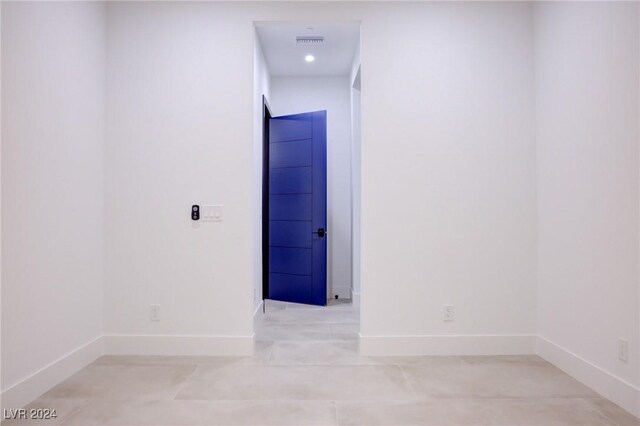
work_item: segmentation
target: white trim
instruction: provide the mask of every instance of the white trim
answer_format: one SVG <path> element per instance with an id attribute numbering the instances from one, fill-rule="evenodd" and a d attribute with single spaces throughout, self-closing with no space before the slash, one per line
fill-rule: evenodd
<path id="1" fill-rule="evenodd" d="M 199 335 L 104 335 L 104 342 L 105 354 L 112 355 L 143 355 L 166 356 L 251 356 L 254 352 L 254 334 L 245 336 L 221 336 Z"/>
<path id="2" fill-rule="evenodd" d="M 352 305 L 355 307 L 359 307 L 360 305 L 361 300 L 360 296 L 360 292 L 354 292 L 352 289 L 351 291 L 351 295 Z"/>
<path id="3" fill-rule="evenodd" d="M 262 301 L 258 304 L 253 313 L 253 317 L 255 318 L 255 317 L 260 310 L 264 303 L 264 300 L 260 300 Z"/>
<path id="4" fill-rule="evenodd" d="M 501 355 L 534 354 L 536 347 L 536 335 L 413 335 L 369 336 L 360 334 L 360 354 L 367 356 L 415 356 L 436 355 L 440 356 L 463 355 Z"/>
<path id="5" fill-rule="evenodd" d="M 68 378 L 100 357 L 103 353 L 103 342 L 102 337 L 98 337 L 90 342 L 76 349 L 12 385 L 2 392 L 2 398 L 3 408 L 10 409 L 14 409 L 21 408 L 37 398 L 50 389 Z"/>
<path id="6" fill-rule="evenodd" d="M 542 336 L 538 336 L 537 343 L 537 354 L 549 362 L 610 400 L 636 416 L 640 417 L 640 388 L 608 372 L 557 344 L 550 341 Z"/>

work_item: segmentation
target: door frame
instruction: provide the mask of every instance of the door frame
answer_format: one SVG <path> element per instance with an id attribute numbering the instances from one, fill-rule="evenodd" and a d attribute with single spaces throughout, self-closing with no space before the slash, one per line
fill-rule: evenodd
<path id="1" fill-rule="evenodd" d="M 269 126 L 272 115 L 266 96 L 262 95 L 262 113 L 263 117 L 262 130 L 262 217 L 262 297 L 263 313 L 265 308 L 265 302 L 269 293 L 269 176 Z"/>

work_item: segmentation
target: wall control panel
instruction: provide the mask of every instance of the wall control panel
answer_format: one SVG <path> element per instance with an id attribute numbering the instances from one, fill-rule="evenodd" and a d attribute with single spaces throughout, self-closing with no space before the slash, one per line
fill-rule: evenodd
<path id="1" fill-rule="evenodd" d="M 215 222 L 219 222 L 223 221 L 223 205 L 192 205 L 191 210 L 191 219 L 194 221 Z"/>

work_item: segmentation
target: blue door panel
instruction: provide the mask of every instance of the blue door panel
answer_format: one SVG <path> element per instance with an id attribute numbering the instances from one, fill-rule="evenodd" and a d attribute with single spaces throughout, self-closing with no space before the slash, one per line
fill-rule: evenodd
<path id="1" fill-rule="evenodd" d="M 269 220 L 312 220 L 312 194 L 279 194 L 279 195 L 270 195 L 269 216 Z"/>
<path id="2" fill-rule="evenodd" d="M 307 167 L 279 168 L 270 170 L 270 177 L 269 188 L 270 194 L 310 193 L 312 193 L 312 166 Z"/>
<path id="3" fill-rule="evenodd" d="M 270 143 L 304 139 L 310 139 L 312 136 L 312 126 L 311 113 L 310 113 L 291 116 L 272 119 L 270 123 Z"/>
<path id="4" fill-rule="evenodd" d="M 267 298 L 300 303 L 326 305 L 326 277 L 327 234 L 321 237 L 317 231 L 321 228 L 326 229 L 327 212 L 326 207 L 327 190 L 326 185 L 326 110 L 270 119 L 269 162 L 269 182 L 268 273 Z"/>
<path id="5" fill-rule="evenodd" d="M 287 301 L 296 301 L 299 303 L 311 303 L 311 276 L 292 275 L 275 273 L 269 273 L 269 296 L 271 299 Z"/>
<path id="6" fill-rule="evenodd" d="M 270 237 L 270 246 L 288 247 L 311 248 L 312 246 L 312 232 L 311 221 L 270 221 L 270 227 L 269 231 Z"/>
<path id="7" fill-rule="evenodd" d="M 269 154 L 270 168 L 281 167 L 287 167 L 312 166 L 312 140 L 310 139 L 287 142 L 271 143 L 269 147 L 270 152 Z"/>
<path id="8" fill-rule="evenodd" d="M 271 273 L 282 273 L 300 275 L 311 275 L 312 271 L 312 250 L 307 248 L 292 248 L 276 247 L 270 246 L 269 251 L 269 265 Z"/>

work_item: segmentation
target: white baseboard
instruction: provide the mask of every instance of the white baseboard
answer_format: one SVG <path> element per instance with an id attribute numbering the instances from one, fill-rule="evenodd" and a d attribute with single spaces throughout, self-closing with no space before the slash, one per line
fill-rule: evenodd
<path id="1" fill-rule="evenodd" d="M 360 334 L 360 354 L 368 356 L 423 356 L 432 355 L 436 356 L 459 355 L 501 355 L 534 354 L 536 347 L 536 335 L 418 335 L 370 336 Z"/>
<path id="2" fill-rule="evenodd" d="M 566 349 L 538 335 L 537 344 L 537 354 L 549 362 L 610 400 L 636 416 L 640 418 L 640 388 L 619 378 L 595 365 Z"/>
<path id="3" fill-rule="evenodd" d="M 352 304 L 355 307 L 359 307 L 360 305 L 361 298 L 360 297 L 360 292 L 353 292 L 352 290 L 351 294 Z"/>
<path id="4" fill-rule="evenodd" d="M 166 356 L 251 356 L 254 352 L 254 336 L 214 336 L 152 335 L 104 335 L 104 342 L 105 354 L 112 355 L 143 355 Z"/>
<path id="5" fill-rule="evenodd" d="M 30 375 L 19 382 L 12 385 L 2 392 L 2 401 L 3 409 L 16 409 L 21 408 L 37 398 L 56 385 L 65 380 L 100 357 L 103 353 L 103 342 L 102 337 L 99 337 L 64 356 Z"/>

